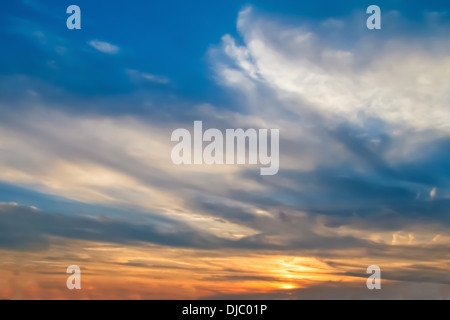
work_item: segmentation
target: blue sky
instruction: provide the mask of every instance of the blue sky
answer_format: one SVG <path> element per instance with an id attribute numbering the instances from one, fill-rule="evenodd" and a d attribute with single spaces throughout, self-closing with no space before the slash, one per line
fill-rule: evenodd
<path id="1" fill-rule="evenodd" d="M 372 2 L 348 1 L 341 3 L 334 1 L 280 1 L 258 1 L 254 2 L 230 1 L 219 3 L 200 1 L 194 5 L 177 1 L 158 1 L 132 2 L 126 5 L 119 1 L 113 1 L 104 5 L 90 1 L 81 1 L 77 3 L 82 9 L 82 30 L 73 31 L 66 28 L 64 23 L 67 17 L 65 10 L 72 2 L 64 1 L 47 1 L 43 4 L 37 0 L 7 2 L 2 11 L 4 47 L 2 73 L 7 74 L 20 72 L 32 75 L 76 93 L 94 95 L 127 93 L 136 89 L 124 73 L 125 68 L 142 70 L 152 74 L 163 75 L 171 80 L 170 86 L 148 85 L 146 89 L 158 95 L 175 95 L 197 102 L 207 101 L 232 108 L 236 101 L 232 101 L 212 82 L 207 52 L 211 46 L 219 43 L 223 34 L 230 34 L 240 41 L 235 24 L 236 14 L 247 5 L 254 5 L 255 10 L 281 16 L 290 23 L 311 23 L 330 18 L 341 18 L 356 13 L 362 23 L 366 18 L 365 9 Z M 428 26 L 423 24 L 425 18 L 424 12 L 443 11 L 446 7 L 445 1 L 434 1 L 430 3 L 422 1 L 378 1 L 384 11 L 398 10 L 406 21 L 405 25 L 385 18 L 384 26 L 390 32 L 379 33 L 378 37 L 388 37 L 398 32 L 413 34 L 427 32 Z M 105 41 L 121 48 L 119 54 L 107 56 L 101 54 L 93 55 L 87 43 L 93 40 Z M 42 63 L 43 59 L 56 61 L 62 66 L 57 72 Z M 57 53 L 56 47 L 66 47 L 70 50 L 64 57 Z M 367 33 L 364 23 L 355 28 Z M 344 43 L 353 39 L 339 40 Z M 128 106 L 128 110 L 133 111 L 133 106 Z M 442 19 L 447 25 L 449 19 Z M 390 21 L 396 26 L 390 28 Z"/>
<path id="2" fill-rule="evenodd" d="M 449 128 L 450 25 L 448 1 L 399 1 L 133 1 L 123 2 L 22 0 L 3 3 L 0 15 L 1 58 L 0 71 L 0 250 L 5 259 L 0 266 L 7 276 L 0 284 L 0 297 L 16 292 L 19 297 L 73 297 L 48 279 L 21 281 L 16 275 L 19 255 L 31 270 L 45 262 L 46 273 L 76 262 L 90 270 L 91 291 L 82 292 L 87 297 L 216 297 L 233 295 L 280 297 L 293 294 L 301 298 L 319 290 L 323 298 L 335 296 L 339 282 L 347 297 L 361 297 L 359 282 L 369 264 L 380 264 L 390 288 L 380 296 L 410 298 L 427 292 L 434 298 L 448 297 L 449 236 L 450 173 Z M 170 159 L 172 130 L 192 127 L 194 120 L 202 120 L 205 128 L 280 128 L 280 172 L 272 177 L 262 177 L 254 166 L 174 166 Z M 146 277 L 134 278 L 135 293 L 122 291 L 128 277 L 161 264 L 166 278 L 151 273 L 150 280 L 170 288 L 166 291 L 150 286 Z M 366 29 L 366 8 L 375 3 L 382 9 L 382 30 Z M 66 7 L 79 4 L 82 14 L 82 30 L 66 29 Z M 117 265 L 128 268 L 117 270 L 117 282 L 105 286 L 100 275 Z M 184 270 L 196 281 L 183 279 L 175 270 Z"/>

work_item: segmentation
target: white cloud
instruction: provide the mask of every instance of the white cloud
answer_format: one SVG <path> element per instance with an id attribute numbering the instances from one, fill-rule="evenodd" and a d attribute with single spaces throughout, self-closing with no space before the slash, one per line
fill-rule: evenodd
<path id="1" fill-rule="evenodd" d="M 279 95 L 291 95 L 332 124 L 337 122 L 348 121 L 362 125 L 366 119 L 377 118 L 398 129 L 433 130 L 448 133 L 450 129 L 450 114 L 447 109 L 450 95 L 450 57 L 447 50 L 441 50 L 439 43 L 445 39 L 436 39 L 433 45 L 426 48 L 419 38 L 414 42 L 406 42 L 399 39 L 377 43 L 373 50 L 367 50 L 372 44 L 365 38 L 361 38 L 357 44 L 348 49 L 337 48 L 321 39 L 320 35 L 313 32 L 304 27 L 286 26 L 282 23 L 257 16 L 250 7 L 240 13 L 237 25 L 245 44 L 238 46 L 233 38 L 227 35 L 222 40 L 221 54 L 227 57 L 231 64 L 221 57 L 216 64 L 220 77 L 235 88 L 240 88 L 239 80 L 245 89 L 250 88 L 248 81 L 258 82 L 267 86 Z M 305 114 L 300 106 L 280 104 L 276 108 L 299 114 Z M 237 72 L 243 75 L 238 77 Z"/>
<path id="2" fill-rule="evenodd" d="M 430 198 L 435 198 L 436 194 L 436 188 L 433 188 L 430 192 Z"/>
<path id="3" fill-rule="evenodd" d="M 104 53 L 111 54 L 117 54 L 119 51 L 119 47 L 118 47 L 107 42 L 95 40 L 91 40 L 88 44 L 97 50 Z"/>
<path id="4" fill-rule="evenodd" d="M 169 78 L 168 78 L 164 76 L 156 75 L 138 71 L 139 70 L 127 69 L 126 71 L 129 76 L 134 80 L 142 80 L 156 83 L 165 84 L 169 83 L 170 82 Z"/>
<path id="5" fill-rule="evenodd" d="M 149 123 L 132 116 L 117 117 L 103 116 L 75 116 L 42 108 L 29 109 L 26 118 L 11 112 L 10 125 L 0 124 L 0 181 L 5 181 L 51 195 L 55 195 L 86 203 L 133 207 L 140 211 L 169 216 L 224 238 L 235 238 L 256 233 L 251 228 L 228 221 L 224 218 L 220 221 L 204 212 L 186 204 L 193 197 L 197 197 L 202 194 L 220 195 L 234 185 L 237 172 L 243 167 L 231 166 L 175 166 L 170 159 L 172 145 L 170 141 L 171 128 L 162 128 L 156 123 Z M 208 176 L 208 179 L 198 179 L 199 175 Z M 41 112 L 45 109 L 45 117 Z"/>

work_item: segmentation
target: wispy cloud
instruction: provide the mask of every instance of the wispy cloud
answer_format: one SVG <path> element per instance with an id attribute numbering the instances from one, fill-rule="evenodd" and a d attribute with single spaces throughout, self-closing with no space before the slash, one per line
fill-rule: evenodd
<path id="1" fill-rule="evenodd" d="M 337 295 L 334 283 L 326 283 L 330 278 L 360 281 L 361 271 L 375 260 L 390 266 L 391 270 L 383 269 L 392 281 L 412 281 L 420 272 L 433 271 L 433 276 L 425 280 L 436 283 L 449 283 L 442 272 L 448 265 L 450 240 L 448 208 L 450 204 L 449 135 L 449 54 L 438 39 L 430 45 L 419 36 L 411 42 L 378 39 L 375 46 L 359 33 L 353 43 L 327 41 L 320 28 L 334 28 L 333 37 L 345 39 L 349 28 L 345 18 L 320 22 L 315 26 L 286 24 L 277 16 L 263 15 L 249 7 L 240 12 L 237 23 L 238 36 L 224 35 L 220 44 L 210 48 L 209 56 L 215 79 L 236 105 L 234 110 L 180 98 L 174 104 L 171 95 L 161 104 L 151 95 L 141 95 L 150 87 L 168 89 L 172 79 L 154 73 L 148 64 L 119 63 L 112 68 L 107 61 L 102 66 L 101 78 L 87 83 L 96 90 L 96 99 L 77 94 L 72 81 L 86 82 L 85 77 L 71 77 L 65 92 L 60 82 L 43 84 L 32 75 L 8 75 L 0 78 L 0 112 L 0 179 L 25 189 L 84 203 L 82 212 L 54 214 L 21 205 L 0 204 L 0 246 L 6 250 L 21 249 L 31 255 L 38 249 L 51 252 L 60 240 L 80 241 L 84 246 L 122 245 L 140 252 L 128 260 L 118 255 L 111 259 L 103 257 L 103 264 L 152 269 L 147 260 L 142 262 L 142 248 L 150 245 L 167 247 L 158 258 L 165 263 L 187 259 L 187 263 L 175 267 L 188 269 L 201 284 L 213 285 L 215 292 L 202 292 L 202 296 L 217 296 L 225 290 L 218 282 L 235 281 L 249 290 L 291 288 L 287 280 L 304 287 L 305 270 L 314 269 L 314 279 L 325 283 L 294 294 L 312 294 L 325 290 Z M 272 177 L 261 177 L 251 166 L 174 166 L 170 159 L 170 134 L 174 128 L 190 127 L 196 119 L 202 119 L 205 126 L 219 128 L 280 128 L 280 173 Z M 68 46 L 70 57 L 60 54 L 52 58 L 60 68 L 77 66 L 87 72 L 104 61 L 105 56 L 81 53 Z M 120 48 L 107 42 L 92 40 L 88 44 L 102 53 L 118 55 Z M 128 94 L 118 95 L 114 88 L 103 95 L 94 84 L 103 83 L 108 88 L 114 75 L 121 81 L 113 82 L 121 89 L 126 83 Z M 92 206 L 101 206 L 104 214 L 100 217 L 92 212 Z M 284 292 L 274 291 L 270 297 L 285 297 Z M 141 114 L 135 110 L 151 110 L 151 115 Z M 400 268 L 403 272 L 393 273 L 393 266 Z M 421 257 L 423 265 L 417 266 L 417 256 Z M 232 261 L 235 269 L 226 266 Z M 40 57 L 35 65 L 42 65 Z"/>
<path id="2" fill-rule="evenodd" d="M 146 81 L 155 83 L 166 84 L 170 82 L 169 78 L 168 78 L 164 76 L 151 74 L 145 72 L 141 72 L 137 70 L 131 69 L 127 69 L 126 71 L 132 80 L 137 81 Z"/>
<path id="3" fill-rule="evenodd" d="M 116 54 L 118 53 L 120 49 L 119 47 L 104 41 L 94 40 L 92 40 L 88 42 L 88 44 L 97 50 L 104 53 L 111 54 Z"/>

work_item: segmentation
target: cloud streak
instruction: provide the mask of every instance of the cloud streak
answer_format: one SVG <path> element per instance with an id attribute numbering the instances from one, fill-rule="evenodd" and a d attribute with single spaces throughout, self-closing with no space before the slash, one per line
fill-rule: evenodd
<path id="1" fill-rule="evenodd" d="M 57 212 L 4 203 L 0 205 L 0 246 L 12 255 L 16 249 L 30 254 L 53 251 L 58 241 L 122 245 L 137 252 L 151 246 L 175 250 L 179 256 L 188 258 L 190 265 L 171 267 L 190 271 L 203 284 L 214 284 L 215 292 L 201 291 L 203 296 L 224 297 L 220 282 L 244 282 L 248 291 L 269 287 L 275 291 L 264 297 L 286 298 L 291 294 L 297 298 L 315 297 L 323 291 L 335 298 L 339 290 L 330 278 L 348 281 L 342 291 L 350 298 L 360 294 L 353 283 L 361 280 L 365 267 L 378 262 L 389 281 L 395 282 L 385 297 L 404 298 L 420 296 L 420 287 L 430 291 L 430 297 L 441 297 L 434 284 L 448 284 L 448 278 L 443 272 L 448 266 L 450 239 L 448 210 L 450 197 L 448 83 L 450 64 L 448 48 L 442 44 L 442 33 L 433 41 L 417 37 L 412 41 L 367 38 L 365 33 L 356 34 L 353 43 L 345 42 L 349 24 L 344 20 L 292 25 L 248 7 L 240 11 L 237 22 L 238 36 L 223 35 L 219 45 L 210 47 L 207 56 L 217 84 L 237 107 L 230 108 L 173 97 L 172 78 L 143 71 L 154 69 L 150 66 L 135 67 L 130 61 L 109 61 L 107 56 L 72 50 L 70 58 L 52 51 L 53 70 L 45 74 L 57 77 L 59 70 L 73 64 L 86 71 L 101 57 L 101 77 L 91 80 L 106 90 L 80 95 L 80 79 L 70 78 L 66 89 L 31 74 L 4 74 L 0 79 L 1 96 L 0 107 L 0 180 L 19 187 L 23 199 L 35 192 L 58 198 L 79 203 L 84 212 Z M 255 166 L 175 166 L 170 159 L 172 130 L 182 127 L 191 127 L 194 120 L 202 120 L 205 128 L 280 128 L 280 172 L 274 177 L 261 177 Z M 102 263 L 122 267 L 151 269 L 152 264 L 132 257 L 125 261 L 118 256 L 113 262 L 103 257 Z M 122 49 L 107 42 L 92 40 L 87 43 L 101 53 L 117 55 Z M 213 259 L 234 260 L 245 261 L 236 265 L 236 272 Z M 150 91 L 153 86 L 167 91 L 167 97 L 159 98 Z M 53 45 L 71 47 L 63 40 L 46 36 Z M 312 278 L 304 279 L 308 262 L 314 271 Z M 291 287 L 311 287 L 288 292 L 276 290 Z M 263 261 L 267 261 L 271 272 L 263 272 Z M 200 257 L 207 261 L 198 262 L 199 270 L 195 271 L 195 261 Z M 337 28 L 327 39 L 326 28 Z M 304 265 L 292 263 L 296 256 Z M 240 294 L 235 297 L 260 297 Z M 315 257 L 313 263 L 304 257 Z"/>
<path id="2" fill-rule="evenodd" d="M 92 40 L 87 43 L 90 45 L 90 46 L 103 53 L 110 54 L 115 54 L 119 53 L 119 47 L 109 43 L 105 41 L 93 40 Z"/>

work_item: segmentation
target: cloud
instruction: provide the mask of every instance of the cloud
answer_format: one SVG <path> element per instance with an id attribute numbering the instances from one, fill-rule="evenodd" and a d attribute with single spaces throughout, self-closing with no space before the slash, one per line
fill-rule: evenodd
<path id="1" fill-rule="evenodd" d="M 448 223 L 444 215 L 446 200 L 430 202 L 417 198 L 417 194 L 429 192 L 430 183 L 445 190 L 448 185 L 447 176 L 420 169 L 447 155 L 433 151 L 433 145 L 443 143 L 446 131 L 432 123 L 419 130 L 415 123 L 390 121 L 385 114 L 360 112 L 361 101 L 377 96 L 384 101 L 395 93 L 395 99 L 404 99 L 403 91 L 380 91 L 375 94 L 372 87 L 390 89 L 372 74 L 384 71 L 388 62 L 403 63 L 396 55 L 397 48 L 383 47 L 381 55 L 386 58 L 376 65 L 376 56 L 367 58 L 369 67 L 357 63 L 358 47 L 338 50 L 320 40 L 320 36 L 303 26 L 293 28 L 257 15 L 250 9 L 246 9 L 239 14 L 238 27 L 244 41 L 237 41 L 228 35 L 224 35 L 222 45 L 211 49 L 210 57 L 220 83 L 230 89 L 241 93 L 240 111 L 228 111 L 208 105 L 195 106 L 168 116 L 164 109 L 155 108 L 151 119 L 103 114 L 71 114 L 60 100 L 47 95 L 27 97 L 20 104 L 29 105 L 26 116 L 8 109 L 8 102 L 4 103 L 5 116 L 0 128 L 2 135 L 9 138 L 2 141 L 3 155 L 0 160 L 1 179 L 29 188 L 78 201 L 115 207 L 123 206 L 178 219 L 197 230 L 235 241 L 234 246 L 243 248 L 336 250 L 369 246 L 373 240 L 383 246 L 393 233 L 415 227 L 419 221 L 425 221 L 435 232 L 430 231 L 419 245 L 445 231 L 433 225 L 438 221 Z M 252 127 L 261 128 L 281 128 L 281 173 L 270 179 L 259 177 L 253 167 L 246 166 L 196 166 L 174 167 L 170 160 L 171 144 L 166 142 L 173 128 L 190 127 L 195 119 L 203 119 L 205 125 L 218 128 Z M 166 83 L 167 78 L 127 68 L 128 76 L 137 81 Z M 150 103 L 129 95 L 126 99 L 117 101 L 106 98 L 101 102 L 111 109 L 121 109 L 128 103 Z M 337 107 L 335 97 L 342 89 L 345 94 L 342 106 Z M 378 230 L 378 237 L 366 238 L 363 230 Z M 280 32 L 282 45 L 273 31 L 265 30 L 268 24 Z M 349 80 L 366 74 L 367 80 L 355 84 Z M 50 111 L 48 105 L 54 105 L 57 100 L 60 111 Z M 433 53 L 425 52 L 426 65 L 434 63 L 428 58 Z M 444 101 L 446 93 L 444 89 L 436 98 Z M 427 153 L 416 152 L 425 145 L 429 148 Z M 401 73 L 393 73 L 392 77 L 400 76 L 396 81 L 402 82 Z M 415 239 L 421 239 L 418 229 L 414 229 Z M 337 77 L 344 80 L 340 84 L 333 81 Z M 82 105 L 90 102 L 79 100 Z"/>
<path id="2" fill-rule="evenodd" d="M 127 69 L 126 71 L 129 76 L 134 80 L 141 80 L 155 83 L 166 84 L 170 82 L 169 78 L 163 76 L 155 75 L 131 69 Z"/>
<path id="3" fill-rule="evenodd" d="M 96 40 L 92 40 L 88 42 L 88 44 L 97 50 L 104 53 L 111 54 L 116 54 L 119 52 L 120 48 L 107 42 L 103 41 Z"/>
<path id="4" fill-rule="evenodd" d="M 435 198 L 436 194 L 436 188 L 433 188 L 430 192 L 430 198 Z"/>
<path id="5" fill-rule="evenodd" d="M 260 14 L 249 6 L 240 13 L 237 22 L 239 36 L 223 35 L 220 45 L 211 47 L 208 54 L 217 82 L 236 105 L 233 109 L 170 99 L 160 100 L 138 91 L 141 86 L 130 86 L 127 95 L 96 93 L 95 99 L 81 95 L 71 85 L 67 91 L 32 76 L 7 76 L 0 78 L 2 91 L 0 127 L 0 179 L 28 190 L 83 203 L 83 211 L 91 214 L 56 215 L 19 206 L 4 205 L 0 215 L 2 230 L 0 246 L 10 249 L 34 250 L 50 248 L 52 237 L 138 246 L 143 243 L 186 248 L 226 250 L 229 256 L 258 252 L 267 256 L 286 255 L 314 257 L 328 261 L 333 276 L 361 277 L 361 271 L 375 260 L 386 266 L 404 268 L 399 275 L 383 268 L 392 279 L 409 281 L 420 273 L 432 271 L 432 277 L 421 280 L 447 283 L 449 278 L 443 275 L 450 246 L 448 207 L 450 198 L 448 85 L 449 55 L 438 39 L 429 46 L 420 36 L 410 42 L 400 39 L 374 39 L 363 34 L 353 43 L 344 42 L 349 28 L 345 20 L 327 21 L 319 26 L 286 24 L 278 18 Z M 274 177 L 261 177 L 253 166 L 174 166 L 170 159 L 172 131 L 177 128 L 192 128 L 193 120 L 203 120 L 205 128 L 280 128 L 280 172 Z M 169 84 L 169 78 L 122 66 L 116 69 L 127 82 Z M 272 282 L 276 275 L 227 275 L 214 279 Z M 88 43 L 100 52 L 116 54 L 120 48 L 107 43 L 94 40 Z M 335 297 L 334 283 L 317 290 L 294 292 L 300 296 L 314 296 L 327 290 Z M 321 28 L 337 26 L 331 42 Z M 391 291 L 389 297 L 405 297 L 394 290 L 409 290 L 406 285 Z M 103 77 L 110 78 L 109 65 L 104 66 Z M 103 219 L 98 218 L 98 205 L 105 211 Z M 88 66 L 81 54 L 77 66 Z M 286 297 L 284 290 L 269 297 Z M 425 262 L 417 267 L 418 255 Z"/>
<path id="6" fill-rule="evenodd" d="M 7 249 L 30 250 L 44 250 L 53 242 L 50 238 L 55 237 L 70 239 L 79 239 L 98 242 L 107 242 L 134 245 L 147 242 L 165 246 L 205 249 L 226 249 L 235 248 L 243 250 L 249 249 L 260 250 L 285 250 L 319 248 L 325 245 L 329 248 L 361 247 L 363 243 L 350 237 L 332 238 L 316 236 L 306 241 L 300 239 L 288 238 L 274 241 L 269 233 L 246 237 L 234 240 L 225 239 L 189 226 L 180 221 L 167 217 L 159 217 L 155 215 L 147 215 L 148 224 L 135 224 L 102 216 L 97 218 L 44 213 L 33 207 L 27 207 L 16 204 L 0 203 L 0 216 L 1 228 L 0 247 Z M 326 245 L 330 240 L 334 245 Z"/>
<path id="7" fill-rule="evenodd" d="M 318 285 L 312 285 L 306 288 L 290 290 L 285 290 L 273 291 L 269 293 L 251 294 L 220 295 L 205 297 L 205 299 L 230 300 L 447 300 L 450 296 L 450 286 L 436 284 L 408 282 L 409 283 L 396 282 L 382 283 L 382 290 L 369 290 L 362 284 L 348 284 L 340 282 L 326 282 Z"/>
<path id="8" fill-rule="evenodd" d="M 117 221 L 110 219 L 96 219 L 87 217 L 45 213 L 33 208 L 26 207 L 15 204 L 3 204 L 0 207 L 1 230 L 0 247 L 8 249 L 30 250 L 41 250 L 45 248 L 52 242 L 50 238 L 55 236 L 70 239 L 80 239 L 101 242 L 107 242 L 127 244 L 146 242 L 175 247 L 191 247 L 202 248 L 215 247 L 214 242 L 222 242 L 213 236 L 203 236 L 197 231 L 193 230 L 174 220 L 161 219 L 155 218 L 152 224 L 144 225 L 135 225 L 122 221 Z"/>
<path id="9" fill-rule="evenodd" d="M 235 40 L 228 35 L 224 36 L 220 50 L 221 60 L 216 69 L 225 83 L 238 89 L 248 90 L 250 84 L 255 85 L 263 84 L 276 91 L 285 95 L 290 94 L 320 115 L 328 125 L 347 120 L 356 125 L 365 125 L 368 119 L 376 118 L 399 129 L 438 130 L 448 132 L 448 113 L 445 105 L 448 100 L 449 84 L 443 80 L 448 71 L 450 62 L 447 49 L 439 46 L 438 38 L 433 44 L 433 50 L 425 50 L 421 45 L 396 39 L 395 44 L 392 40 L 381 43 L 377 42 L 377 48 L 370 52 L 366 51 L 372 38 L 360 38 L 358 43 L 338 48 L 322 40 L 322 35 L 301 26 L 287 27 L 281 22 L 268 18 L 262 18 L 249 6 L 239 14 L 237 25 L 244 42 L 243 46 L 236 45 Z M 303 111 L 300 107 L 278 104 L 278 109 L 298 114 Z M 222 57 L 227 57 L 231 63 L 227 63 Z"/>

